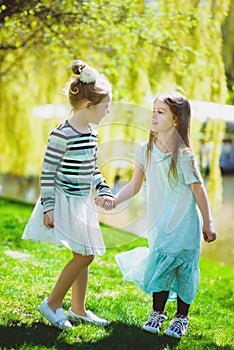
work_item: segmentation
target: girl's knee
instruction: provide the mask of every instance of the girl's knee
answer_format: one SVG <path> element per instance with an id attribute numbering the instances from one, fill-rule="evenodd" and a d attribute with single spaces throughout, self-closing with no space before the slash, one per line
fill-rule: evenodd
<path id="1" fill-rule="evenodd" d="M 76 259 L 81 259 L 86 261 L 88 266 L 94 259 L 94 255 L 83 255 L 73 252 L 73 258 Z"/>
<path id="2" fill-rule="evenodd" d="M 92 264 L 93 259 L 94 261 L 94 256 L 92 255 L 88 256 L 87 257 L 90 265 L 91 262 Z"/>
<path id="3" fill-rule="evenodd" d="M 88 255 L 90 256 L 82 256 L 82 259 L 84 259 L 86 263 L 86 266 L 89 266 L 92 262 L 94 260 L 94 256 L 92 255 Z"/>

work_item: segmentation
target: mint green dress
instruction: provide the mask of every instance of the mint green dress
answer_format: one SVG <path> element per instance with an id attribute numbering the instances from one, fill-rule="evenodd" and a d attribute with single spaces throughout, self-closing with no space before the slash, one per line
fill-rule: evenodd
<path id="1" fill-rule="evenodd" d="M 145 292 L 151 295 L 155 292 L 170 290 L 171 294 L 176 293 L 185 303 L 190 304 L 192 303 L 198 287 L 199 277 L 199 269 L 198 264 L 200 253 L 202 220 L 201 216 L 189 184 L 203 181 L 195 160 L 194 155 L 183 155 L 184 148 L 179 151 L 177 163 L 178 180 L 177 181 L 172 177 L 168 180 L 168 173 L 172 155 L 161 152 L 154 144 L 150 163 L 146 164 L 146 154 L 147 142 L 145 142 L 136 150 L 136 161 L 142 165 L 146 174 L 147 204 L 148 248 L 142 247 L 118 254 L 116 259 L 125 280 L 135 282 Z"/>

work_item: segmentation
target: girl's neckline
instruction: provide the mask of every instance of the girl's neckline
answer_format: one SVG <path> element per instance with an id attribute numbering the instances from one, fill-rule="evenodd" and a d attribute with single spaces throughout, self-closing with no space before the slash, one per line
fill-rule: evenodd
<path id="1" fill-rule="evenodd" d="M 66 122 L 71 129 L 72 129 L 77 133 L 81 135 L 90 135 L 92 132 L 92 130 L 90 126 L 88 124 L 89 132 L 83 132 L 79 130 L 73 126 L 71 124 L 68 119 L 67 121 L 66 119 Z"/>
<path id="2" fill-rule="evenodd" d="M 163 151 L 157 146 L 155 140 L 153 143 L 153 147 L 160 153 L 164 155 L 167 155 L 168 156 L 172 154 L 172 152 L 165 152 Z"/>
<path id="3" fill-rule="evenodd" d="M 185 157 L 191 158 L 190 157 L 194 155 L 190 153 L 191 154 L 184 154 L 183 153 L 183 151 L 189 149 L 189 147 L 182 145 L 184 146 L 179 147 L 178 152 L 178 157 L 181 153 L 182 154 L 184 155 L 182 156 Z M 155 143 L 154 141 L 153 143 L 153 147 L 158 153 L 163 155 L 166 156 L 171 156 L 172 154 L 172 152 L 164 152 L 158 148 L 158 147 Z"/>

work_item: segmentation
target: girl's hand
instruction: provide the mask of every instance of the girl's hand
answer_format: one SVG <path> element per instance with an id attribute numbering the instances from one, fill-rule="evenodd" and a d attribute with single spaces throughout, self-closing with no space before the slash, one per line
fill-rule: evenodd
<path id="1" fill-rule="evenodd" d="M 203 237 L 205 241 L 209 243 L 216 240 L 217 236 L 216 235 L 215 229 L 212 222 L 211 222 L 207 224 L 203 224 Z"/>
<path id="2" fill-rule="evenodd" d="M 116 206 L 116 199 L 110 196 L 99 196 L 94 199 L 96 205 L 97 205 L 105 209 L 106 210 L 111 210 L 115 208 Z"/>
<path id="3" fill-rule="evenodd" d="M 54 210 L 51 210 L 47 212 L 44 215 L 44 224 L 48 229 L 49 227 L 49 229 L 54 227 Z"/>

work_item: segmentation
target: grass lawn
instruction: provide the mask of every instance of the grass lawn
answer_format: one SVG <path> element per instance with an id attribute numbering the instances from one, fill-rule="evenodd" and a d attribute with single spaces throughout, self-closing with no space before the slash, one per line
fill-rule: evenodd
<path id="1" fill-rule="evenodd" d="M 190 321 L 187 335 L 179 341 L 162 335 L 156 336 L 142 331 L 141 327 L 147 318 L 151 310 L 151 298 L 139 290 L 134 284 L 123 282 L 122 277 L 114 258 L 116 253 L 147 244 L 146 239 L 140 239 L 128 233 L 107 227 L 102 226 L 105 241 L 108 248 L 104 256 L 95 258 L 94 262 L 91 264 L 86 306 L 98 315 L 111 321 L 110 325 L 105 328 L 87 324 L 79 324 L 72 330 L 68 332 L 62 332 L 48 325 L 37 310 L 37 306 L 50 292 L 61 270 L 70 258 L 71 253 L 63 247 L 58 247 L 48 244 L 21 240 L 23 229 L 32 210 L 32 206 L 22 203 L 0 198 L 0 262 L 1 266 L 0 275 L 0 349 L 82 349 L 107 350 L 167 349 L 206 350 L 221 349 L 229 350 L 234 349 L 233 312 L 233 289 L 234 273 L 232 269 L 204 259 L 200 259 L 201 278 L 198 292 L 190 311 Z M 172 317 L 175 311 L 176 303 L 167 303 L 168 317 Z M 64 301 L 64 308 L 68 309 L 70 305 L 70 291 Z M 165 328 L 169 321 L 165 321 Z"/>

